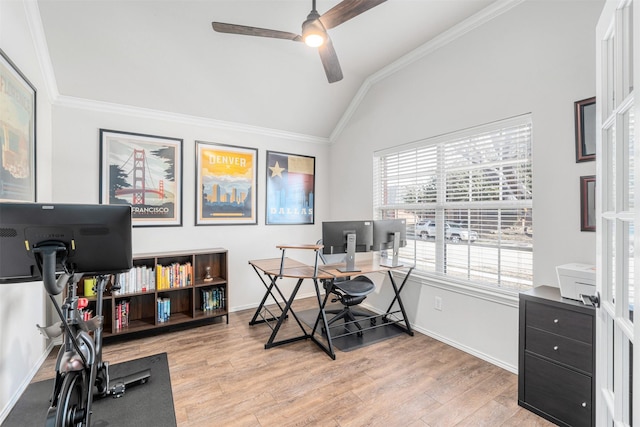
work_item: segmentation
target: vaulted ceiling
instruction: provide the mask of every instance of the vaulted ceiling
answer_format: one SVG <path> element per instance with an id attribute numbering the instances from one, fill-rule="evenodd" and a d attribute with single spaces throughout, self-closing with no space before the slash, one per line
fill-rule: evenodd
<path id="1" fill-rule="evenodd" d="M 63 96 L 137 107 L 328 139 L 362 87 L 372 76 L 491 5 L 495 0 L 389 0 L 328 31 L 341 64 L 344 78 L 336 83 L 328 84 L 317 50 L 302 43 L 278 39 L 218 33 L 213 31 L 211 23 L 215 21 L 300 33 L 302 24 L 313 6 L 310 0 L 39 0 L 38 5 L 58 91 Z M 321 15 L 338 4 L 338 0 L 318 0 L 316 8 Z"/>

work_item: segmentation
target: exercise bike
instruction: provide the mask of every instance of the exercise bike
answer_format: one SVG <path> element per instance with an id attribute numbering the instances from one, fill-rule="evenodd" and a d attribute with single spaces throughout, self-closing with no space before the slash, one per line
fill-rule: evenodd
<path id="1" fill-rule="evenodd" d="M 101 275 L 96 278 L 96 314 L 86 321 L 82 310 L 88 306 L 88 300 L 77 296 L 76 287 L 84 274 L 74 272 L 71 265 L 66 262 L 67 249 L 64 243 L 53 241 L 38 245 L 33 251 L 39 268 L 42 274 L 44 286 L 60 318 L 60 323 L 46 327 L 37 327 L 48 339 L 63 335 L 63 343 L 58 354 L 55 368 L 56 374 L 45 426 L 50 427 L 91 426 L 91 420 L 93 399 L 109 396 L 120 397 L 124 394 L 127 386 L 146 383 L 150 376 L 150 370 L 144 370 L 122 378 L 110 380 L 108 362 L 102 361 L 103 297 L 110 275 Z M 66 287 L 68 292 L 61 307 L 55 298 Z M 56 265 L 62 265 L 64 271 L 56 278 Z M 112 289 L 117 291 L 118 285 L 114 284 Z"/>

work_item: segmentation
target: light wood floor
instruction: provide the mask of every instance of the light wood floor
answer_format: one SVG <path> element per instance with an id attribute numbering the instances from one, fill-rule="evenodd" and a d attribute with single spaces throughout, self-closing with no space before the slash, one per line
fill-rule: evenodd
<path id="1" fill-rule="evenodd" d="M 221 323 L 161 335 L 105 345 L 103 358 L 113 364 L 167 351 L 177 420 L 179 427 L 240 426 L 400 426 L 404 427 L 445 426 L 551 426 L 551 424 L 517 405 L 517 376 L 504 370 L 419 333 L 412 337 L 403 335 L 351 352 L 338 352 L 335 362 L 308 340 L 265 350 L 264 345 L 271 331 L 267 325 L 248 326 L 254 310 L 231 313 L 229 324 Z M 40 369 L 34 381 L 53 377 L 55 350 Z M 311 308 L 314 300 L 301 300 L 294 305 L 300 309 Z M 286 333 L 298 325 L 290 318 L 282 331 Z"/>

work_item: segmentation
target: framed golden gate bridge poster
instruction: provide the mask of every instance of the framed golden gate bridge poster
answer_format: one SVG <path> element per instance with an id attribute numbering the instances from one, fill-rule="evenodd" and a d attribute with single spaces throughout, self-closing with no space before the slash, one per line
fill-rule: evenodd
<path id="1" fill-rule="evenodd" d="M 132 226 L 182 226 L 182 139 L 100 129 L 100 203 L 105 204 L 130 204 L 132 208 Z"/>

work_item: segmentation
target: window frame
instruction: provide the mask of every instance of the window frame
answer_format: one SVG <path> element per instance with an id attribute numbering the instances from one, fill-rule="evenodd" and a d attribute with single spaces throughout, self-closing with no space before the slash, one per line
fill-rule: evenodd
<path id="1" fill-rule="evenodd" d="M 435 220 L 444 223 L 444 212 L 452 208 L 464 208 L 470 212 L 490 207 L 499 212 L 508 209 L 526 209 L 533 218 L 533 193 L 532 189 L 533 169 L 533 131 L 532 114 L 526 114 L 442 135 L 388 148 L 374 152 L 373 161 L 373 204 L 374 218 L 391 218 L 384 212 L 397 211 L 414 212 L 414 222 L 424 221 L 425 217 L 418 217 L 418 211 L 434 210 Z M 529 169 L 524 178 L 528 180 L 528 192 L 522 199 L 509 201 L 503 199 L 492 201 L 447 202 L 445 173 L 443 166 L 447 161 L 442 148 L 465 139 L 473 139 L 485 134 L 517 128 L 528 129 L 526 145 L 526 160 L 523 164 Z M 411 151 L 427 150 L 436 146 L 436 171 L 430 171 L 439 175 L 439 179 L 435 182 L 436 201 L 428 203 L 399 203 L 397 199 L 391 203 L 385 204 L 381 203 L 390 188 L 382 176 L 380 162 L 393 156 L 401 156 Z M 528 284 L 520 289 L 502 287 L 488 283 L 476 283 L 473 279 L 467 280 L 456 278 L 437 271 L 431 271 L 415 268 L 411 276 L 421 283 L 449 290 L 454 288 L 463 293 L 512 305 L 517 302 L 517 296 L 519 292 L 533 287 L 533 238 L 530 242 L 531 257 Z M 404 164 L 398 159 L 395 174 L 399 177 L 402 173 L 401 168 L 410 165 L 415 169 L 406 175 L 413 173 L 416 178 L 416 186 L 427 186 L 426 182 L 420 182 L 420 158 L 416 154 L 416 161 Z M 436 235 L 436 266 L 443 262 L 442 258 L 445 244 L 442 229 Z M 415 263 L 417 244 L 413 246 L 413 257 Z M 504 248 L 504 242 L 497 242 L 497 248 Z M 501 163 L 509 163 L 502 159 Z"/>

